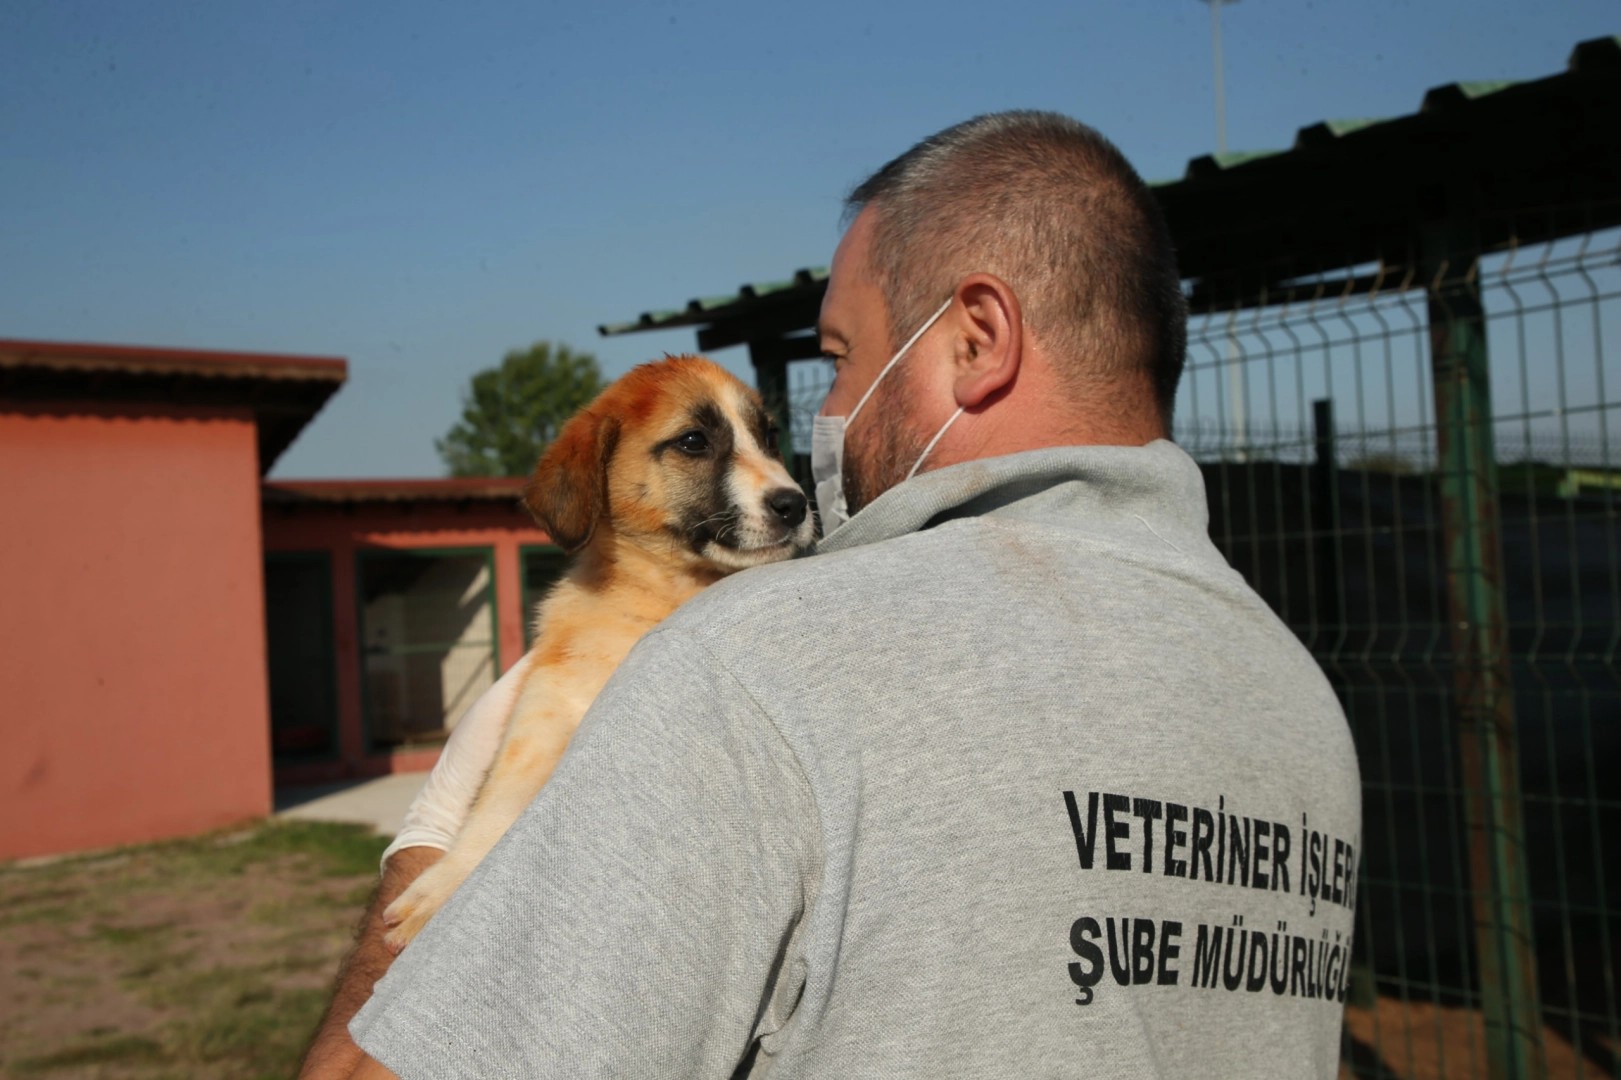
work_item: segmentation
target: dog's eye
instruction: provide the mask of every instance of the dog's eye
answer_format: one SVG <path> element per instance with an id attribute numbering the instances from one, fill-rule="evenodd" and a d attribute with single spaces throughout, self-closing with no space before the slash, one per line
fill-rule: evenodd
<path id="1" fill-rule="evenodd" d="M 692 455 L 701 455 L 709 450 L 710 444 L 706 435 L 702 431 L 694 430 L 679 435 L 673 444 L 682 452 Z"/>
<path id="2" fill-rule="evenodd" d="M 779 448 L 779 432 L 775 424 L 767 427 L 766 434 L 765 447 L 768 452 L 776 452 Z"/>

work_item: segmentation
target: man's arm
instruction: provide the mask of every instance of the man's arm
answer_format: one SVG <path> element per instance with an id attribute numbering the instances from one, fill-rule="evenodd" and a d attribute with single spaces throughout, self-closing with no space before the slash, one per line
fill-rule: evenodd
<path id="1" fill-rule="evenodd" d="M 340 970 L 333 998 L 305 1058 L 299 1080 L 335 1080 L 349 1077 L 363 1056 L 346 1031 L 349 1021 L 370 996 L 375 983 L 389 967 L 393 956 L 382 943 L 382 913 L 419 875 L 440 858 L 461 827 L 484 776 L 500 747 L 507 719 L 526 674 L 528 663 L 521 660 L 485 692 L 458 722 L 425 785 L 407 811 L 400 833 L 384 853 L 382 878 L 361 923 L 354 948 Z"/>
<path id="2" fill-rule="evenodd" d="M 365 1056 L 348 1034 L 348 1022 L 369 998 L 376 983 L 394 958 L 383 942 L 382 912 L 407 886 L 444 854 L 441 850 L 416 845 L 396 852 L 385 863 L 379 884 L 361 922 L 354 947 L 340 969 L 331 1003 L 306 1054 L 299 1080 L 343 1080 L 351 1076 L 390 1076 L 386 1071 L 379 1073 L 354 1072 Z"/>

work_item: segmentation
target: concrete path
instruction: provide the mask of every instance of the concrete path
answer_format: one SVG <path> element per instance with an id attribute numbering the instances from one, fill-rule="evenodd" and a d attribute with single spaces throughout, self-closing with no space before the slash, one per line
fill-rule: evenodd
<path id="1" fill-rule="evenodd" d="M 392 836 L 399 831 L 407 808 L 427 779 L 428 772 L 396 774 L 367 780 L 351 781 L 314 786 L 278 789 L 275 793 L 275 816 L 294 819 L 369 824 L 380 834 Z"/>

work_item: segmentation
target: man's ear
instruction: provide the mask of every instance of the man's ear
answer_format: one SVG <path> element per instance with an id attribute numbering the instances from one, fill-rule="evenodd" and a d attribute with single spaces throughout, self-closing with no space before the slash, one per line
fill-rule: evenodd
<path id="1" fill-rule="evenodd" d="M 607 467 L 619 435 L 618 421 L 585 411 L 573 417 L 543 455 L 525 489 L 523 503 L 565 553 L 574 554 L 589 542 L 599 521 L 607 515 Z"/>
<path id="2" fill-rule="evenodd" d="M 953 391 L 957 404 L 966 409 L 975 408 L 1013 385 L 1023 358 L 1023 327 L 1022 312 L 1017 295 L 1005 281 L 991 274 L 976 273 L 963 278 L 955 294 L 961 313 L 957 327 L 959 331 L 953 379 Z"/>

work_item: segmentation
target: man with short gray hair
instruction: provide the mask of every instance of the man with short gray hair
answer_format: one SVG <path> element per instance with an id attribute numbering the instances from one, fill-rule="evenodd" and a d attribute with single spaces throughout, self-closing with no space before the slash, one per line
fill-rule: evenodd
<path id="1" fill-rule="evenodd" d="M 1308 654 L 1210 545 L 1200 470 L 1166 438 L 1183 349 L 1185 312 L 1170 244 L 1154 199 L 1115 148 L 1086 126 L 1049 113 L 1010 113 L 974 119 L 923 141 L 856 188 L 817 327 L 837 375 L 816 424 L 813 463 L 826 536 L 816 557 L 739 573 L 701 594 L 642 640 L 595 703 L 554 775 L 522 819 L 396 964 L 351 1028 L 371 1061 L 356 1076 L 1003 1077 L 1333 1077 L 1348 968 L 1360 823 L 1357 765 L 1340 705 Z"/>
<path id="2" fill-rule="evenodd" d="M 852 222 L 840 251 L 859 256 L 835 263 L 828 300 L 836 317 L 821 328 L 839 333 L 845 282 L 876 284 L 891 354 L 968 275 L 977 272 L 996 282 L 1041 361 L 1025 375 L 1042 380 L 1050 394 L 1020 396 L 1033 407 L 1019 410 L 1031 422 L 1051 421 L 1054 431 L 1022 432 L 1009 448 L 1106 443 L 1136 446 L 1166 435 L 1185 350 L 1186 307 L 1169 236 L 1156 200 L 1115 146 L 1087 126 L 1053 113 L 1013 112 L 978 117 L 926 139 L 873 174 L 845 202 Z M 846 471 L 854 507 L 901 481 L 924 443 L 913 441 L 864 458 L 861 467 Z M 903 401 L 912 366 L 899 365 L 878 388 L 879 400 Z M 903 438 L 904 423 L 884 424 L 886 440 Z M 836 340 L 829 354 L 837 367 L 844 356 Z M 1022 427 L 1023 418 L 996 417 Z"/>

